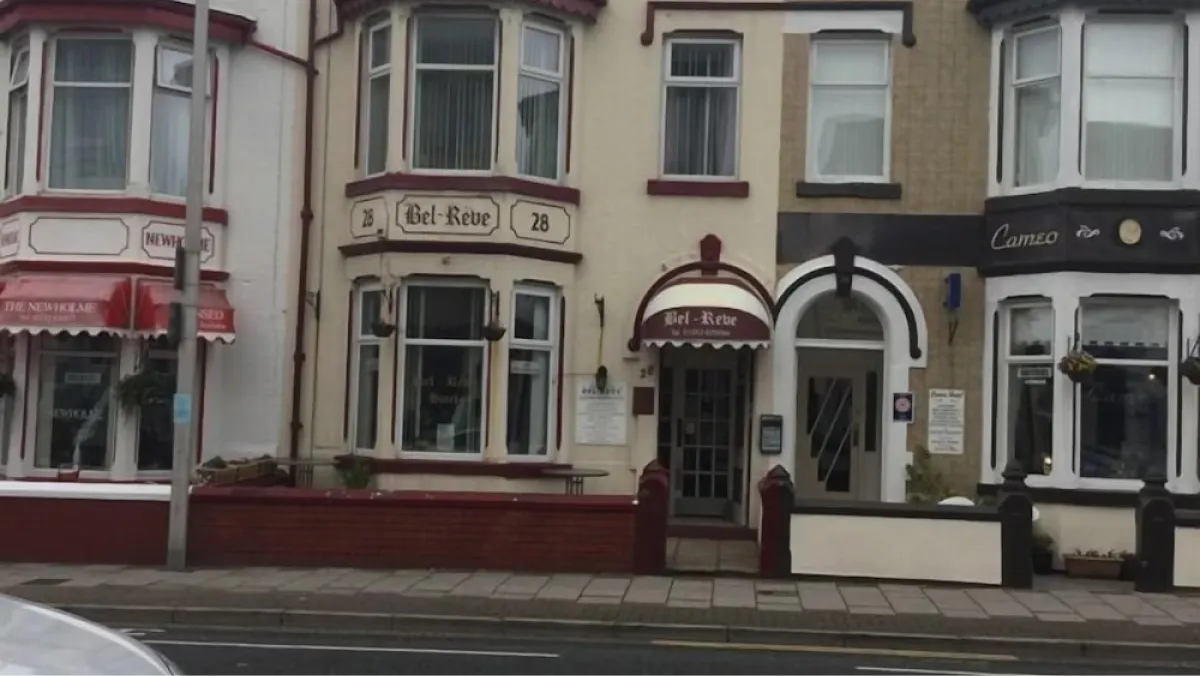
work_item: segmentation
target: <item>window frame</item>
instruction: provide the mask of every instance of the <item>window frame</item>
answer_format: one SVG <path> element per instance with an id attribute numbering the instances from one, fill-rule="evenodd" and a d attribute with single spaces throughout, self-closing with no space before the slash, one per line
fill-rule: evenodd
<path id="1" fill-rule="evenodd" d="M 408 50 L 409 60 L 406 74 L 409 84 L 406 105 L 409 123 L 406 132 L 410 150 L 409 170 L 415 174 L 466 176 L 492 176 L 497 170 L 497 152 L 499 140 L 497 133 L 500 98 L 500 80 L 503 72 L 501 35 L 501 17 L 494 13 L 480 12 L 435 12 L 415 12 L 412 17 Z M 418 165 L 418 134 L 419 120 L 417 112 L 418 71 L 423 69 L 441 71 L 468 71 L 475 72 L 490 71 L 492 75 L 492 89 L 490 122 L 492 138 L 488 152 L 489 168 L 476 170 L 451 169 L 422 167 Z M 491 20 L 493 27 L 493 63 L 489 66 L 452 64 L 437 64 L 423 67 L 419 59 L 421 24 L 422 19 L 485 19 Z"/>
<path id="2" fill-rule="evenodd" d="M 738 38 L 713 36 L 713 37 L 678 35 L 664 38 L 659 139 L 658 175 L 665 180 L 695 182 L 728 182 L 740 180 L 741 172 L 742 130 L 743 49 L 742 40 Z M 734 144 L 735 148 L 732 174 L 727 175 L 699 174 L 673 174 L 666 171 L 667 151 L 667 118 L 669 91 L 673 87 L 692 87 L 708 89 L 731 86 L 735 92 Z M 732 76 L 725 78 L 680 77 L 671 75 L 672 53 L 675 46 L 681 44 L 729 45 L 732 49 Z"/>
<path id="3" fill-rule="evenodd" d="M 389 170 L 389 150 L 391 134 L 390 116 L 391 108 L 390 103 L 392 90 L 395 85 L 394 71 L 393 34 L 393 23 L 391 13 L 369 16 L 361 25 L 361 49 L 359 66 L 361 99 L 360 124 L 363 131 L 360 142 L 361 146 L 358 150 L 364 178 L 386 174 Z M 389 77 L 384 130 L 382 168 L 378 171 L 371 171 L 371 136 L 372 84 L 375 79 L 384 76 Z M 380 66 L 373 66 L 371 61 L 374 47 L 378 34 L 387 30 L 387 62 Z"/>
<path id="4" fill-rule="evenodd" d="M 415 276 L 398 285 L 400 298 L 397 309 L 397 357 L 394 372 L 396 383 L 395 409 L 393 419 L 393 431 L 396 441 L 395 446 L 399 457 L 435 460 L 480 461 L 486 453 L 490 434 L 489 417 L 490 389 L 492 385 L 490 344 L 482 334 L 478 340 L 411 339 L 407 337 L 407 321 L 411 290 L 416 287 L 427 288 L 470 288 L 481 289 L 485 295 L 480 320 L 481 326 L 485 326 L 491 316 L 493 300 L 491 290 L 486 280 L 472 279 L 442 278 L 431 276 Z M 413 450 L 404 448 L 404 415 L 406 399 L 405 379 L 408 371 L 407 347 L 426 346 L 453 346 L 480 349 L 482 353 L 481 370 L 479 430 L 480 447 L 477 451 L 454 452 Z"/>
<path id="5" fill-rule="evenodd" d="M 999 306 L 1000 321 L 998 347 L 1004 351 L 997 355 L 996 384 L 996 400 L 994 408 L 997 416 L 995 443 L 997 447 L 997 459 L 1003 459 L 1002 468 L 1014 457 L 1009 447 L 1011 413 L 1009 409 L 1010 381 L 1010 366 L 1023 364 L 1048 366 L 1051 371 L 1050 379 L 1052 402 L 1055 395 L 1053 390 L 1056 379 L 1064 377 L 1056 368 L 1056 333 L 1060 322 L 1051 299 L 1046 297 L 1004 301 Z M 1050 313 L 1051 320 L 1050 351 L 1044 355 L 1012 355 L 1012 317 L 1015 310 L 1046 308 Z M 1029 474 L 1036 480 L 1046 480 L 1051 472 L 1047 471 L 1042 474 Z M 1067 421 L 1059 421 L 1052 410 L 1052 429 Z M 1053 444 L 1051 450 L 1051 470 L 1055 459 Z"/>
<path id="6" fill-rule="evenodd" d="M 133 123 L 136 112 L 134 98 L 138 86 L 137 67 L 137 41 L 135 32 L 104 33 L 90 32 L 59 32 L 48 35 L 43 47 L 43 64 L 45 76 L 42 86 L 43 102 L 40 108 L 40 127 L 44 129 L 44 138 L 39 140 L 45 156 L 45 168 L 41 188 L 49 194 L 114 195 L 127 193 L 130 189 L 130 174 L 132 167 Z M 126 156 L 124 186 L 117 189 L 91 189 L 56 187 L 51 186 L 53 151 L 53 118 L 56 102 L 56 90 L 60 85 L 55 75 L 59 41 L 64 40 L 109 40 L 128 41 L 131 46 L 130 79 L 124 86 L 129 90 L 129 140 L 125 149 Z M 108 82 L 104 83 L 71 83 L 60 86 L 79 88 L 114 89 L 123 85 Z"/>
<path id="7" fill-rule="evenodd" d="M 5 198 L 20 194 L 24 180 L 24 166 L 29 137 L 28 118 L 31 103 L 29 81 L 29 71 L 32 66 L 30 45 L 27 36 L 14 41 L 9 53 L 8 69 L 9 77 L 6 101 L 7 106 L 5 135 L 6 141 L 3 194 Z M 15 147 L 13 141 L 13 98 L 19 92 L 23 92 L 25 99 L 25 120 L 20 121 L 21 136 Z M 25 78 L 18 83 L 14 78 L 15 64 L 23 54 L 25 61 Z"/>
<path id="8" fill-rule="evenodd" d="M 387 300 L 387 291 L 382 283 L 376 282 L 366 282 L 356 285 L 354 291 L 354 305 L 352 315 L 350 354 L 350 372 L 351 382 L 348 392 L 350 417 L 348 423 L 346 445 L 352 453 L 360 455 L 375 455 L 380 443 L 379 425 L 382 400 L 377 387 L 375 406 L 376 412 L 375 448 L 362 448 L 358 446 L 359 410 L 359 384 L 360 370 L 363 348 L 372 345 L 380 347 L 378 359 L 382 362 L 386 339 L 376 336 L 369 331 L 364 331 L 362 326 L 365 305 L 364 298 L 368 293 L 381 293 L 381 316 L 385 315 Z M 379 385 L 383 384 L 383 378 L 379 377 Z"/>
<path id="9" fill-rule="evenodd" d="M 1080 29 L 1080 70 L 1078 123 L 1079 146 L 1077 159 L 1081 185 L 1086 188 L 1107 189 L 1170 189 L 1179 187 L 1182 181 L 1185 150 L 1183 146 L 1185 120 L 1184 115 L 1188 85 L 1185 79 L 1186 32 L 1182 30 L 1182 23 L 1178 18 L 1139 14 L 1117 16 L 1089 13 Z M 1171 76 L 1172 106 L 1172 141 L 1171 176 L 1166 182 L 1142 179 L 1132 180 L 1089 180 L 1086 175 L 1087 169 L 1087 136 L 1085 112 L 1088 81 L 1094 77 L 1088 74 L 1085 44 L 1089 25 L 1155 25 L 1171 27 L 1174 41 L 1173 50 L 1173 71 Z M 1111 79 L 1144 80 L 1162 80 L 1167 78 L 1143 76 L 1134 77 L 1096 76 Z"/>
<path id="10" fill-rule="evenodd" d="M 540 351 L 548 353 L 549 382 L 547 400 L 546 427 L 546 452 L 542 454 L 516 454 L 509 451 L 507 433 L 508 409 L 512 401 L 506 399 L 505 433 L 505 455 L 512 462 L 551 462 L 559 452 L 557 436 L 559 391 L 562 385 L 559 376 L 560 353 L 561 349 L 559 328 L 562 320 L 560 305 L 562 293 L 559 287 L 517 282 L 512 289 L 509 326 L 513 328 L 506 354 L 506 362 L 511 370 L 511 357 L 514 350 Z M 547 340 L 523 339 L 516 336 L 517 296 L 527 296 L 547 299 L 549 310 L 547 320 Z"/>
<path id="11" fill-rule="evenodd" d="M 517 153 L 514 164 L 517 176 L 528 180 L 553 184 L 560 184 L 565 178 L 566 131 L 568 107 L 565 100 L 568 93 L 569 82 L 568 31 L 547 22 L 526 18 L 521 25 L 518 62 L 517 64 L 518 108 L 520 104 L 519 94 L 520 80 L 525 77 L 559 84 L 558 128 L 555 157 L 555 178 L 539 176 L 522 171 L 519 152 L 520 144 L 520 110 L 513 111 L 517 122 L 518 137 L 515 149 Z M 528 66 L 525 62 L 525 47 L 528 31 L 534 31 L 552 35 L 557 39 L 559 50 L 558 69 L 556 73 Z"/>
<path id="12" fill-rule="evenodd" d="M 1179 444 L 1180 388 L 1179 364 L 1181 346 L 1179 342 L 1180 310 L 1178 299 L 1162 297 L 1148 299 L 1166 306 L 1168 319 L 1167 330 L 1167 354 L 1165 359 L 1096 359 L 1097 365 L 1158 367 L 1165 366 L 1167 370 L 1166 389 L 1167 428 L 1165 437 L 1166 445 L 1163 469 L 1169 481 L 1176 481 L 1180 469 L 1176 464 L 1176 450 Z M 1114 489 L 1136 491 L 1144 484 L 1140 478 L 1083 477 L 1081 468 L 1083 455 L 1082 440 L 1082 406 L 1078 405 L 1082 385 L 1067 382 L 1070 388 L 1070 400 L 1073 405 L 1067 422 L 1071 425 L 1073 440 L 1070 451 L 1072 463 L 1071 473 L 1078 489 Z M 1091 296 L 1083 296 L 1075 299 L 1075 316 L 1073 327 L 1076 334 L 1081 334 L 1082 321 L 1087 305 L 1134 303 L 1147 301 L 1145 297 L 1128 294 L 1101 293 Z"/>
<path id="13" fill-rule="evenodd" d="M 827 184 L 848 183 L 887 183 L 891 180 L 892 158 L 891 138 L 893 110 L 893 53 L 892 36 L 888 34 L 880 37 L 861 35 L 835 36 L 811 36 L 808 54 L 809 62 L 806 113 L 805 147 L 806 182 Z M 814 137 L 815 119 L 813 112 L 815 95 L 817 88 L 840 88 L 860 90 L 883 88 L 884 94 L 884 127 L 882 172 L 880 176 L 858 175 L 825 175 L 820 172 L 817 159 L 818 145 Z M 831 83 L 817 82 L 815 77 L 818 54 L 821 45 L 831 43 L 882 46 L 883 50 L 885 81 L 881 83 L 856 82 L 852 83 Z"/>
<path id="14" fill-rule="evenodd" d="M 164 50 L 193 56 L 194 52 L 186 42 L 168 35 L 156 34 L 154 49 L 154 65 L 150 96 L 150 107 L 148 119 L 151 129 L 149 141 L 147 161 L 147 185 L 150 192 L 155 198 L 171 200 L 186 200 L 186 196 L 157 191 L 154 178 L 155 166 L 154 161 L 155 157 L 153 127 L 154 122 L 156 97 L 160 88 L 176 95 L 187 95 L 189 102 L 189 115 L 190 107 L 191 87 L 185 88 L 169 82 L 165 83 L 160 76 L 162 68 L 162 54 Z M 215 151 L 217 141 L 213 126 L 213 114 L 217 113 L 216 86 L 218 76 L 219 60 L 216 49 L 210 49 L 206 103 L 205 131 L 207 142 L 204 149 L 205 157 L 204 166 L 205 196 L 212 194 L 208 187 L 212 184 L 212 173 L 215 167 L 209 160 Z M 137 85 L 135 76 L 133 88 L 136 93 Z M 135 62 L 137 57 L 135 39 Z M 131 121 L 133 115 L 131 98 Z"/>
<path id="15" fill-rule="evenodd" d="M 119 334 L 103 333 L 93 337 L 103 336 L 110 340 L 112 349 L 108 351 L 86 351 L 54 348 L 55 336 L 48 334 L 31 335 L 28 339 L 34 343 L 29 353 L 33 361 L 27 375 L 26 388 L 30 385 L 29 380 L 36 380 L 36 397 L 31 397 L 23 414 L 27 424 L 31 424 L 33 437 L 32 452 L 26 454 L 24 469 L 26 476 L 34 477 L 52 475 L 58 472 L 61 466 L 38 466 L 38 459 L 41 445 L 49 442 L 42 439 L 42 401 L 46 394 L 43 376 L 43 360 L 59 356 L 76 357 L 93 357 L 98 355 L 111 359 L 109 401 L 107 405 L 107 431 L 105 465 L 102 469 L 78 467 L 81 476 L 96 477 L 110 477 L 119 464 L 122 456 L 118 443 L 121 428 L 129 418 L 122 413 L 113 396 L 112 390 L 122 377 L 122 363 L 124 356 L 124 340 Z M 128 452 L 134 458 L 133 469 L 136 478 L 136 443 Z"/>
<path id="16" fill-rule="evenodd" d="M 1009 47 L 1003 57 L 1007 61 L 1003 66 L 1004 79 L 1002 86 L 1004 93 L 1003 116 L 1004 120 L 1002 156 L 1003 178 L 1003 191 L 1008 194 L 1020 194 L 1042 192 L 1053 189 L 1059 184 L 1063 159 L 1063 139 L 1066 131 L 1062 122 L 1071 115 L 1065 112 L 1064 93 L 1063 55 L 1065 51 L 1065 33 L 1061 21 L 1055 19 L 1049 22 L 1044 22 L 1005 31 L 1005 37 Z M 1042 83 L 1057 79 L 1059 96 L 1059 135 L 1056 151 L 1056 171 L 1048 181 L 1023 185 L 1016 184 L 1017 135 L 1017 116 L 1016 93 L 1018 88 Z M 1020 38 L 1047 32 L 1057 32 L 1059 49 L 1056 73 L 1036 78 L 1026 78 L 1018 83 L 1016 78 Z M 1075 117 L 1081 121 L 1082 108 Z"/>

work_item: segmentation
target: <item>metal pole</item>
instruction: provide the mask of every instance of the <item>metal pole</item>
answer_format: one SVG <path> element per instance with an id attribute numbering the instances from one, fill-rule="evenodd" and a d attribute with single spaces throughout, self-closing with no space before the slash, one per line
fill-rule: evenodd
<path id="1" fill-rule="evenodd" d="M 174 427 L 173 461 L 169 518 L 167 562 L 171 570 L 183 570 L 187 563 L 187 535 L 188 501 L 194 456 L 195 424 L 193 400 L 196 390 L 198 360 L 197 305 L 200 273 L 205 176 L 204 172 L 207 101 L 209 76 L 208 57 L 209 0 L 196 0 L 193 39 L 192 80 L 188 153 L 188 180 L 186 202 L 184 287 L 182 294 L 182 329 L 178 355 L 177 388 L 173 407 Z"/>

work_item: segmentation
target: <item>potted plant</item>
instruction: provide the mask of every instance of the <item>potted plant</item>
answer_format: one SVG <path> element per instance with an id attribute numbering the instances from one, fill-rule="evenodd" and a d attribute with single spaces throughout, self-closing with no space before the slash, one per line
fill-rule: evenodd
<path id="1" fill-rule="evenodd" d="M 1090 381 L 1097 367 L 1096 359 L 1085 350 L 1078 347 L 1071 350 L 1061 358 L 1058 364 L 1058 369 L 1074 383 L 1085 383 Z"/>
<path id="2" fill-rule="evenodd" d="M 115 386 L 115 397 L 119 405 L 127 412 L 135 412 L 150 406 L 168 406 L 174 393 L 174 384 L 169 374 L 140 367 L 137 371 L 120 379 Z"/>
<path id="3" fill-rule="evenodd" d="M 1122 572 L 1128 552 L 1114 550 L 1107 552 L 1102 552 L 1095 550 L 1084 551 L 1076 549 L 1074 553 L 1063 556 L 1066 574 L 1070 577 L 1093 579 L 1119 580 Z"/>
<path id="4" fill-rule="evenodd" d="M 913 451 L 913 462 L 906 467 L 907 481 L 907 498 L 909 503 L 924 504 L 936 504 L 945 499 L 952 496 L 953 492 L 948 485 L 944 476 L 932 463 L 932 456 L 926 447 L 918 444 Z"/>
<path id="5" fill-rule="evenodd" d="M 1034 574 L 1045 575 L 1053 573 L 1054 540 L 1047 532 L 1034 523 L 1031 555 Z"/>
<path id="6" fill-rule="evenodd" d="M 344 486 L 348 489 L 364 489 L 369 487 L 372 474 L 371 458 L 362 456 L 352 455 L 348 457 L 343 456 L 343 461 L 338 470 L 339 475 Z"/>
<path id="7" fill-rule="evenodd" d="M 494 318 L 484 326 L 482 331 L 485 339 L 490 342 L 496 342 L 502 339 L 506 332 L 506 328 Z"/>
<path id="8" fill-rule="evenodd" d="M 374 336 L 380 338 L 387 338 L 391 336 L 396 329 L 396 325 L 382 320 L 375 320 L 371 326 L 371 331 Z"/>

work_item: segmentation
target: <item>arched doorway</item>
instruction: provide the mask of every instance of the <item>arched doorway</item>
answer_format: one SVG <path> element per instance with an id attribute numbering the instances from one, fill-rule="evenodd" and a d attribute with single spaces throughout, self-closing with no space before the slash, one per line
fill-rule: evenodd
<path id="1" fill-rule="evenodd" d="M 928 338 L 924 314 L 913 290 L 889 267 L 842 250 L 800 265 L 782 278 L 776 288 L 776 322 L 772 350 L 774 409 L 784 417 L 782 466 L 792 474 L 800 496 L 898 502 L 905 501 L 908 422 L 892 417 L 893 395 L 910 393 L 910 371 L 925 366 Z M 820 409 L 841 404 L 844 410 Z"/>

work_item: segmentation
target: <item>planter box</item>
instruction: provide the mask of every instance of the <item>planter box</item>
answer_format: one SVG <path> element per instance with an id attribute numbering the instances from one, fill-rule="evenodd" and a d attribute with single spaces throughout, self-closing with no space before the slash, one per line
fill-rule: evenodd
<path id="1" fill-rule="evenodd" d="M 1063 557 L 1066 574 L 1071 577 L 1094 579 L 1107 579 L 1116 580 L 1120 578 L 1124 562 L 1124 558 L 1078 556 L 1068 555 Z"/>

